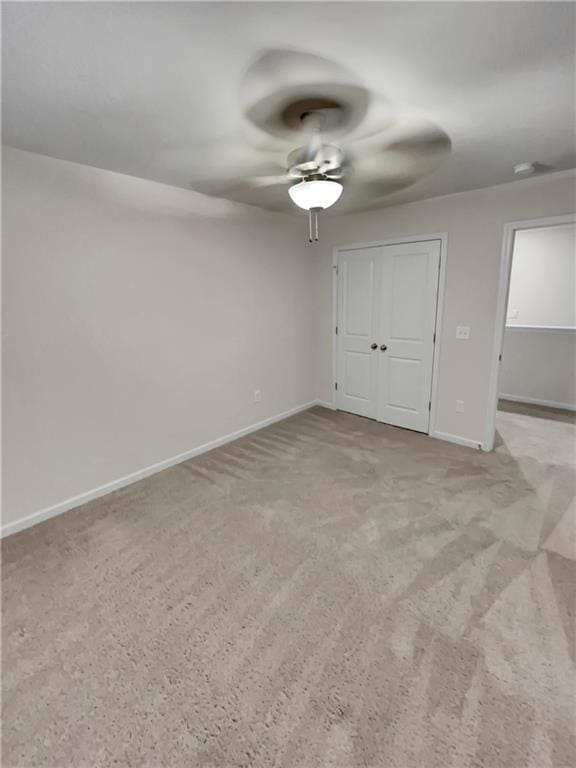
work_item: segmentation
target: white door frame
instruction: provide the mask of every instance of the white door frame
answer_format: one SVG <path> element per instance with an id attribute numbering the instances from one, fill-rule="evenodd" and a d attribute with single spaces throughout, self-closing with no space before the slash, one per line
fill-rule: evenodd
<path id="1" fill-rule="evenodd" d="M 336 328 L 338 324 L 338 276 L 337 271 L 339 254 L 346 251 L 370 248 L 375 248 L 392 245 L 407 244 L 431 240 L 440 240 L 440 265 L 435 322 L 436 339 L 434 345 L 431 392 L 431 408 L 428 435 L 435 437 L 437 388 L 438 370 L 440 354 L 442 321 L 443 321 L 447 246 L 448 234 L 445 232 L 432 234 L 407 236 L 383 240 L 337 246 L 333 250 L 333 301 L 332 323 L 333 357 L 333 383 L 337 382 L 337 341 Z M 336 409 L 336 400 L 335 393 L 333 390 L 332 403 L 328 404 L 331 408 Z"/>
<path id="2" fill-rule="evenodd" d="M 504 227 L 495 326 L 491 371 L 490 376 L 487 416 L 483 449 L 490 452 L 494 446 L 499 388 L 500 358 L 502 352 L 506 322 L 507 309 L 513 253 L 516 232 L 521 230 L 543 228 L 576 223 L 576 212 L 557 216 L 505 223 Z"/>

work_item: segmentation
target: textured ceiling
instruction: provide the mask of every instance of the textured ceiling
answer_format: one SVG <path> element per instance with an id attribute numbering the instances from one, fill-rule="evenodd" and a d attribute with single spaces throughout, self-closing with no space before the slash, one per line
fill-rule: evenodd
<path id="1" fill-rule="evenodd" d="M 234 162 L 246 133 L 239 97 L 243 73 L 260 52 L 269 48 L 298 48 L 338 62 L 396 110 L 421 116 L 445 130 L 452 140 L 452 153 L 436 172 L 377 203 L 383 205 L 498 184 L 513 179 L 512 165 L 525 160 L 537 161 L 552 171 L 576 167 L 574 43 L 576 7 L 573 3 L 274 3 L 138 3 L 34 3 L 3 3 L 3 142 L 14 147 L 188 188 L 208 160 L 220 168 Z M 290 204 L 284 188 L 269 191 L 273 207 Z M 345 194 L 339 207 L 346 209 Z"/>

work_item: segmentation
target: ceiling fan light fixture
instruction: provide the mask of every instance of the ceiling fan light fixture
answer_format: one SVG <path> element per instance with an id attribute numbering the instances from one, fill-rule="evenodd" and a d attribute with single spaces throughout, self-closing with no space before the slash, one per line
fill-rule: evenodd
<path id="1" fill-rule="evenodd" d="M 342 194 L 343 188 L 342 184 L 336 181 L 328 179 L 316 179 L 306 180 L 306 179 L 288 188 L 288 192 L 293 202 L 299 207 L 304 210 L 319 209 L 327 209 L 336 203 Z"/>

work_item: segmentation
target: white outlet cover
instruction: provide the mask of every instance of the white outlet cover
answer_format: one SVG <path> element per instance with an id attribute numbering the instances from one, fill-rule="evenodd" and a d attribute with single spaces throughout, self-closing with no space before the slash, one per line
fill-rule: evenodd
<path id="1" fill-rule="evenodd" d="M 254 393 L 254 402 L 260 402 L 261 400 L 261 391 L 259 390 L 255 390 Z"/>
<path id="2" fill-rule="evenodd" d="M 459 339 L 466 340 L 470 338 L 470 326 L 456 326 L 456 338 Z"/>
<path id="3" fill-rule="evenodd" d="M 464 401 L 462 400 L 456 400 L 456 412 L 459 413 L 464 413 Z"/>

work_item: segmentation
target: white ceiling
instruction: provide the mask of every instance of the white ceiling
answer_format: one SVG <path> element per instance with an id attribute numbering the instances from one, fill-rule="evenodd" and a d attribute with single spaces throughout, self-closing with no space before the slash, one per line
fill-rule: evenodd
<path id="1" fill-rule="evenodd" d="M 398 109 L 414 111 L 440 126 L 452 139 L 452 154 L 437 171 L 409 188 L 389 196 L 384 205 L 502 183 L 513 179 L 512 165 L 525 160 L 538 161 L 554 171 L 575 167 L 575 3 L 382 3 L 338 2 L 244 3 L 132 2 L 3 3 L 3 142 L 14 147 L 188 188 L 202 157 L 209 156 L 215 143 L 241 139 L 243 120 L 238 97 L 241 77 L 250 62 L 264 49 L 295 47 L 337 61 L 352 71 L 368 88 L 380 93 Z"/>

